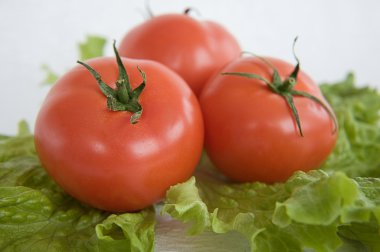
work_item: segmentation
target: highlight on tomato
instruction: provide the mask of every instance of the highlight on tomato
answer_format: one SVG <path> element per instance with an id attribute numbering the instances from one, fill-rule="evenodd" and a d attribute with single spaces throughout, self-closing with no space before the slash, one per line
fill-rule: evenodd
<path id="1" fill-rule="evenodd" d="M 186 9 L 184 14 L 166 14 L 157 16 L 153 16 L 148 20 L 135 27 L 127 33 L 125 35 L 120 44 L 119 49 L 120 55 L 125 57 L 155 60 L 167 66 L 179 74 L 188 84 L 198 97 L 204 85 L 211 76 L 217 71 L 231 61 L 239 57 L 241 50 L 239 45 L 234 36 L 218 23 L 210 21 L 201 21 L 194 18 L 189 15 L 190 9 Z"/>
<path id="2" fill-rule="evenodd" d="M 200 97 L 200 102 L 203 113 L 205 125 L 205 148 L 211 160 L 218 169 L 233 181 L 244 182 L 258 181 L 270 183 L 285 181 L 297 170 L 306 171 L 317 168 L 323 163 L 333 149 L 337 139 L 338 127 L 334 113 L 322 94 L 319 88 L 309 76 L 300 70 L 299 59 L 294 55 L 297 62 L 296 67 L 280 59 L 265 57 L 243 57 L 234 61 L 221 70 L 222 74 L 215 75 L 205 86 Z"/>
<path id="3" fill-rule="evenodd" d="M 203 146 L 203 122 L 199 104 L 194 94 L 183 80 L 174 72 L 160 63 L 147 60 L 120 58 L 114 43 L 116 58 L 104 57 L 92 59 L 75 67 L 60 78 L 48 94 L 38 115 L 35 127 L 35 145 L 41 162 L 48 173 L 65 191 L 75 198 L 96 208 L 114 212 L 137 211 L 159 201 L 170 186 L 188 179 L 192 174 L 200 158 Z"/>

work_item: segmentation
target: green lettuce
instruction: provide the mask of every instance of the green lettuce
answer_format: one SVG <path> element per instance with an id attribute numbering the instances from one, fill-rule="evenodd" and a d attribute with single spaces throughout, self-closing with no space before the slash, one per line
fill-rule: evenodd
<path id="1" fill-rule="evenodd" d="M 355 86 L 353 74 L 349 74 L 345 80 L 338 83 L 321 86 L 323 92 L 335 110 L 340 127 L 339 138 L 335 149 L 321 169 L 308 172 L 296 172 L 288 181 L 271 185 L 260 183 L 237 184 L 228 182 L 220 176 L 205 157 L 194 177 L 184 183 L 173 186 L 168 190 L 165 204 L 161 212 L 181 221 L 191 223 L 189 234 L 198 234 L 207 230 L 217 233 L 239 232 L 249 241 L 252 251 L 266 252 L 287 251 L 380 251 L 379 223 L 380 219 L 380 181 L 378 177 L 380 170 L 380 132 L 379 121 L 380 97 L 376 90 L 367 87 L 359 88 Z"/>
<path id="2" fill-rule="evenodd" d="M 323 84 L 321 88 L 325 96 L 336 112 L 340 130 L 337 144 L 334 150 L 322 168 L 323 170 L 343 171 L 348 175 L 352 177 L 362 176 L 371 177 L 380 177 L 380 131 L 379 125 L 380 97 L 376 89 L 368 87 L 363 87 L 359 88 L 355 86 L 353 74 L 349 74 L 346 79 L 341 82 L 330 84 Z"/>
<path id="3" fill-rule="evenodd" d="M 41 68 L 45 74 L 45 78 L 44 79 L 41 83 L 41 84 L 46 85 L 51 85 L 55 83 L 58 79 L 59 78 L 59 74 L 52 70 L 52 68 L 45 64 L 44 63 L 41 67 Z"/>
<path id="4" fill-rule="evenodd" d="M 12 137 L 3 137 L 0 141 L 0 251 L 111 251 L 153 251 L 154 246 L 155 212 L 153 207 L 136 213 L 112 214 L 89 207 L 75 200 L 65 193 L 46 173 L 42 167 L 36 154 L 33 142 L 33 137 L 28 131 L 26 125 L 23 121 L 20 125 L 19 135 Z"/>
<path id="5" fill-rule="evenodd" d="M 80 60 L 82 61 L 93 58 L 103 56 L 104 54 L 104 48 L 106 44 L 107 40 L 104 37 L 95 35 L 87 35 L 85 41 L 79 44 L 78 48 L 79 50 Z"/>
<path id="6" fill-rule="evenodd" d="M 208 172 L 198 171 L 197 175 L 186 182 L 171 187 L 167 194 L 166 203 L 163 207 L 162 211 L 176 219 L 186 222 L 191 222 L 190 234 L 196 234 L 209 230 L 218 233 L 226 233 L 232 231 L 240 232 L 250 243 L 252 251 L 304 251 L 308 248 L 312 251 L 335 251 L 355 241 L 356 245 L 364 249 L 377 249 L 380 245 L 379 233 L 380 209 L 380 178 L 350 178 L 342 172 L 328 173 L 322 170 L 316 170 L 307 173 L 297 172 L 287 182 L 270 185 L 261 183 L 231 184 L 217 178 Z M 356 235 L 355 230 L 361 235 Z"/>

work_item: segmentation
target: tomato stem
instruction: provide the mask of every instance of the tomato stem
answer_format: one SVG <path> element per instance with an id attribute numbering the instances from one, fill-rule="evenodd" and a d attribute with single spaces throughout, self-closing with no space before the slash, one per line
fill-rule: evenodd
<path id="1" fill-rule="evenodd" d="M 304 136 L 301 125 L 301 122 L 296 106 L 295 106 L 293 97 L 296 96 L 304 97 L 312 100 L 322 106 L 324 110 L 326 110 L 331 118 L 333 119 L 334 125 L 333 133 L 337 132 L 338 125 L 335 117 L 333 113 L 321 100 L 314 96 L 308 93 L 302 91 L 294 90 L 294 86 L 295 86 L 297 82 L 297 78 L 300 68 L 300 62 L 298 58 L 295 53 L 295 44 L 298 38 L 296 37 L 293 43 L 293 55 L 297 63 L 291 74 L 283 81 L 282 81 L 278 71 L 269 61 L 261 57 L 251 53 L 249 53 L 257 57 L 261 60 L 271 68 L 273 69 L 272 82 L 263 77 L 259 75 L 253 73 L 239 72 L 225 72 L 221 75 L 230 75 L 243 77 L 261 80 L 275 93 L 282 96 L 285 100 L 291 111 L 296 122 L 300 136 L 302 137 Z"/>
<path id="2" fill-rule="evenodd" d="M 150 0 L 145 0 L 145 8 L 148 15 L 149 20 L 150 19 L 154 17 L 154 14 L 151 8 L 151 5 Z"/>
<path id="3" fill-rule="evenodd" d="M 199 16 L 201 16 L 201 14 L 199 10 L 192 7 L 189 7 L 185 9 L 183 13 L 185 15 L 189 16 L 190 12 L 194 12 Z"/>
<path id="4" fill-rule="evenodd" d="M 119 72 L 118 78 L 116 82 L 116 88 L 114 89 L 102 81 L 100 74 L 84 62 L 78 61 L 77 62 L 85 67 L 91 73 L 98 83 L 100 89 L 107 99 L 107 107 L 112 111 L 128 111 L 132 113 L 130 121 L 133 124 L 137 123 L 138 119 L 141 117 L 143 109 L 141 105 L 138 100 L 141 94 L 145 87 L 146 83 L 146 76 L 144 72 L 137 66 L 137 68 L 141 75 L 143 80 L 141 84 L 133 90 L 130 84 L 129 77 L 118 52 L 116 48 L 116 41 L 114 41 L 113 46 L 114 52 L 115 54 Z"/>

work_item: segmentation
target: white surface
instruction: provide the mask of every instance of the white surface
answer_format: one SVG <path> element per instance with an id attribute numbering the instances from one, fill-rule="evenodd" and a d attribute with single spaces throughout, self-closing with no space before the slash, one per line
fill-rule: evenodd
<path id="1" fill-rule="evenodd" d="M 237 37 L 243 49 L 259 54 L 277 57 L 294 62 L 291 52 L 292 41 L 297 34 L 299 38 L 296 49 L 302 63 L 302 68 L 318 82 L 341 80 L 348 71 L 355 71 L 359 83 L 380 87 L 379 75 L 380 43 L 380 1 L 337 0 L 333 1 L 323 0 L 311 0 L 307 1 L 295 0 L 280 1 L 270 0 L 253 1 L 251 0 L 187 1 L 151 0 L 151 8 L 157 14 L 168 12 L 181 12 L 188 6 L 196 7 L 202 15 L 201 19 L 209 19 L 221 23 Z M 120 40 L 126 31 L 143 20 L 144 1 L 132 0 L 86 0 L 78 1 L 26 0 L 22 1 L 0 0 L 0 133 L 15 134 L 18 120 L 25 118 L 32 127 L 39 108 L 49 88 L 40 84 L 45 77 L 40 65 L 46 63 L 58 73 L 62 73 L 74 65 L 78 55 L 76 44 L 84 39 L 86 34 L 96 34 L 103 35 L 110 39 Z M 248 248 L 237 234 L 228 237 L 213 235 L 209 233 L 195 237 L 186 237 L 180 223 L 162 220 L 158 226 L 157 251 L 210 251 L 209 247 L 199 244 L 206 244 L 208 239 L 222 251 L 244 251 Z M 111 54 L 111 46 L 108 42 L 107 53 Z"/>
<path id="2" fill-rule="evenodd" d="M 236 232 L 231 232 L 227 234 L 216 234 L 209 231 L 193 236 L 187 235 L 186 231 L 189 226 L 177 221 L 159 215 L 156 230 L 155 252 L 233 252 L 250 252 L 250 247 L 248 241 L 244 236 Z"/>
<path id="3" fill-rule="evenodd" d="M 182 12 L 185 7 L 192 6 L 200 11 L 203 19 L 209 19 L 221 23 L 237 37 L 243 49 L 259 54 L 277 57 L 292 61 L 291 46 L 294 37 L 298 35 L 299 39 L 296 50 L 302 62 L 302 68 L 318 82 L 341 80 L 348 71 L 354 71 L 360 84 L 380 85 L 378 79 L 380 52 L 380 1 L 334 0 L 311 0 L 307 1 L 295 0 L 279 1 L 271 0 L 251 1 L 253 0 L 187 1 L 151 0 L 151 7 L 156 14 L 171 12 Z M 17 122 L 24 117 L 33 127 L 35 117 L 49 88 L 39 85 L 44 78 L 41 64 L 46 63 L 58 73 L 62 73 L 74 65 L 78 55 L 76 44 L 84 39 L 86 34 L 96 34 L 103 35 L 110 39 L 120 39 L 127 30 L 144 20 L 144 1 L 132 0 L 88 0 L 76 1 L 26 0 L 22 1 L 0 0 L 0 133 L 12 134 L 16 132 Z M 107 52 L 111 55 L 111 45 L 108 43 Z"/>

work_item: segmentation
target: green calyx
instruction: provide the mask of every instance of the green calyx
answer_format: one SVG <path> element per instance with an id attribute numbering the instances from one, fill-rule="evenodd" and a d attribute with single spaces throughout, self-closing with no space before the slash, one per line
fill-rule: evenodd
<path id="1" fill-rule="evenodd" d="M 116 41 L 113 42 L 113 48 L 115 53 L 118 66 L 119 74 L 115 90 L 102 81 L 101 76 L 92 68 L 88 65 L 80 61 L 76 61 L 85 67 L 94 77 L 98 83 L 101 91 L 107 98 L 107 107 L 112 111 L 128 111 L 132 113 L 130 120 L 131 124 L 135 124 L 141 116 L 143 109 L 141 105 L 138 100 L 141 94 L 145 87 L 146 83 L 146 76 L 144 72 L 138 67 L 137 68 L 141 75 L 143 80 L 141 84 L 133 90 L 130 84 L 129 77 L 124 66 L 122 62 L 119 54 L 116 48 Z"/>
<path id="2" fill-rule="evenodd" d="M 297 40 L 297 37 L 296 37 L 293 44 L 293 54 L 296 60 L 297 64 L 292 72 L 285 80 L 281 80 L 279 73 L 277 70 L 270 62 L 263 58 L 255 55 L 257 57 L 273 69 L 272 82 L 261 76 L 256 74 L 251 73 L 239 72 L 226 72 L 221 75 L 229 75 L 240 76 L 248 78 L 257 79 L 262 81 L 275 93 L 283 97 L 287 103 L 292 113 L 297 125 L 299 132 L 300 136 L 304 136 L 301 125 L 301 121 L 296 107 L 294 103 L 294 96 L 304 97 L 312 100 L 320 105 L 327 111 L 329 115 L 332 119 L 334 123 L 334 128 L 332 133 L 336 132 L 338 127 L 336 119 L 333 113 L 321 100 L 314 96 L 308 93 L 293 89 L 297 82 L 297 78 L 300 68 L 300 63 L 298 58 L 295 53 L 294 47 Z"/>

